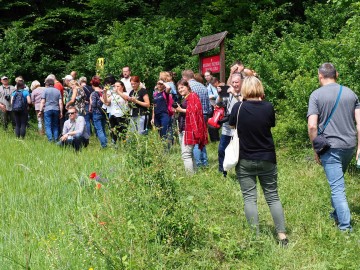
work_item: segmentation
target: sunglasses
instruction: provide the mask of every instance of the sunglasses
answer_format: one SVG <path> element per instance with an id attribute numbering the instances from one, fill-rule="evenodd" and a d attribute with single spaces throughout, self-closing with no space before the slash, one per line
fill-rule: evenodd
<path id="1" fill-rule="evenodd" d="M 76 113 L 77 112 L 68 112 L 68 115 L 72 115 Z"/>

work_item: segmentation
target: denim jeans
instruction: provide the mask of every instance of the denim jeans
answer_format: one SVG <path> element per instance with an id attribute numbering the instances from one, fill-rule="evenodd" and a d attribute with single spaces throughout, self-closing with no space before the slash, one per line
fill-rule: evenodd
<path id="1" fill-rule="evenodd" d="M 84 116 L 86 124 L 87 134 L 91 135 L 91 127 L 92 115 L 94 115 L 90 112 L 89 111 L 89 104 L 85 104 L 85 114 Z"/>
<path id="2" fill-rule="evenodd" d="M 279 199 L 277 185 L 277 165 L 268 161 L 239 159 L 240 160 L 236 167 L 237 177 L 240 184 L 244 202 L 244 208 L 247 221 L 253 228 L 259 231 L 259 224 L 257 204 L 257 199 L 256 178 L 258 178 L 263 191 L 265 199 L 269 207 L 275 226 L 276 232 L 278 233 L 285 232 L 285 220 L 282 205 Z"/>
<path id="3" fill-rule="evenodd" d="M 225 150 L 226 148 L 229 144 L 231 140 L 231 136 L 224 135 L 222 134 L 220 138 L 220 141 L 218 147 L 218 156 L 219 168 L 219 172 L 222 172 L 226 177 L 227 173 L 223 168 L 223 164 L 225 155 Z"/>
<path id="4" fill-rule="evenodd" d="M 331 148 L 320 157 L 327 179 L 331 189 L 331 204 L 335 211 L 331 214 L 337 222 L 340 230 L 351 229 L 350 221 L 351 217 L 345 191 L 345 185 L 344 174 L 351 160 L 355 150 L 354 148 L 348 149 L 339 149 Z"/>
<path id="5" fill-rule="evenodd" d="M 167 139 L 165 138 L 170 138 L 171 130 L 171 117 L 166 113 L 161 113 L 159 114 L 155 114 L 155 116 L 154 120 L 155 126 L 160 128 L 159 132 L 161 137 L 162 138 Z"/>
<path id="6" fill-rule="evenodd" d="M 197 143 L 194 147 L 193 152 L 196 163 L 197 168 L 198 167 L 205 166 L 203 167 L 208 166 L 208 160 L 207 153 L 205 145 L 201 151 L 199 148 Z M 206 124 L 208 118 L 206 114 L 204 114 L 204 120 Z"/>
<path id="7" fill-rule="evenodd" d="M 206 148 L 204 145 L 203 149 L 200 150 L 198 144 L 196 144 L 195 146 L 194 144 L 193 152 L 197 168 L 198 167 L 204 166 L 208 166 L 208 161 Z"/>
<path id="8" fill-rule="evenodd" d="M 48 141 L 57 141 L 59 134 L 59 118 L 60 112 L 57 110 L 49 110 L 44 112 L 44 118 L 45 130 Z"/>
<path id="9" fill-rule="evenodd" d="M 105 122 L 106 124 L 105 116 L 102 114 L 93 113 L 93 120 L 94 126 L 96 133 L 101 145 L 103 148 L 107 146 L 107 139 L 105 131 Z"/>

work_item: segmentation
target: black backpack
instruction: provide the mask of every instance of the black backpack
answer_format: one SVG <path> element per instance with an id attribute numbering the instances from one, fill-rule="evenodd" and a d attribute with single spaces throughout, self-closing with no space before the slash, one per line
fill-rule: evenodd
<path id="1" fill-rule="evenodd" d="M 21 90 L 17 90 L 13 98 L 12 107 L 12 111 L 18 112 L 23 111 L 26 109 L 25 103 L 22 91 Z"/>

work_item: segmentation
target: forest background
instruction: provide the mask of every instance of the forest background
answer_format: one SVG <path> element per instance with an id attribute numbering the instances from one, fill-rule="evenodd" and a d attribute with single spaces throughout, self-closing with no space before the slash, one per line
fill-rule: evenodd
<path id="1" fill-rule="evenodd" d="M 0 7 L 0 73 L 14 78 L 21 74 L 27 82 L 36 79 L 42 81 L 50 72 L 61 78 L 75 68 L 81 75 L 89 77 L 95 74 L 96 58 L 105 57 L 105 73 L 111 73 L 118 77 L 122 66 L 130 64 L 134 75 L 139 75 L 151 90 L 161 70 L 174 70 L 179 76 L 182 69 L 189 68 L 197 70 L 198 56 L 191 57 L 191 53 L 200 37 L 224 31 L 229 31 L 226 41 L 226 63 L 227 69 L 236 58 L 242 60 L 246 66 L 256 70 L 266 86 L 266 98 L 275 104 L 279 124 L 275 134 L 278 144 L 289 146 L 309 146 L 306 127 L 306 111 L 308 99 L 311 92 L 318 87 L 317 68 L 323 62 L 330 61 L 334 63 L 340 74 L 339 82 L 348 86 L 358 93 L 360 89 L 358 80 L 360 72 L 360 1 L 340 0 L 312 1 L 262 0 L 258 1 L 224 0 L 186 0 L 180 1 L 158 0 L 72 0 L 52 1 L 38 0 L 18 1 L 2 0 Z"/>

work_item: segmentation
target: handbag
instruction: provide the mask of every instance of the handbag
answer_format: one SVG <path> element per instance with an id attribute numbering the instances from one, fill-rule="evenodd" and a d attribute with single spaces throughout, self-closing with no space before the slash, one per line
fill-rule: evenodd
<path id="1" fill-rule="evenodd" d="M 237 113 L 236 124 L 233 135 L 228 145 L 225 150 L 225 155 L 224 159 L 223 166 L 224 171 L 228 171 L 233 168 L 237 165 L 239 159 L 240 145 L 237 129 L 237 125 L 238 121 L 239 113 L 242 103 L 240 105 Z"/>
<path id="2" fill-rule="evenodd" d="M 337 107 L 342 91 L 342 84 L 340 87 L 339 95 L 338 93 L 337 99 L 333 108 L 332 109 L 330 114 L 324 125 L 323 129 L 318 128 L 318 134 L 313 141 L 313 146 L 314 150 L 319 156 L 325 153 L 331 146 L 330 142 L 328 140 L 323 133 L 325 129 L 329 123 L 330 120 Z"/>

